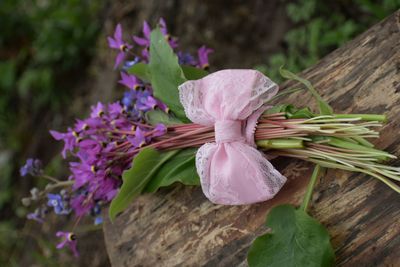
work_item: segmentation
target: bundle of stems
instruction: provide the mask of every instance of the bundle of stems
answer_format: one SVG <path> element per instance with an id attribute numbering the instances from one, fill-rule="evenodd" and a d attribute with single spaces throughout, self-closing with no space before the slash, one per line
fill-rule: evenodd
<path id="1" fill-rule="evenodd" d="M 319 164 L 323 167 L 334 168 L 363 173 L 377 178 L 400 194 L 400 187 L 395 183 L 400 181 L 400 167 L 386 166 L 382 162 L 392 159 L 396 159 L 397 157 L 373 147 L 375 146 L 364 138 L 376 138 L 380 135 L 375 129 L 381 126 L 386 119 L 384 115 L 364 114 L 350 114 L 316 115 L 310 118 L 290 118 L 284 111 L 270 114 L 266 113 L 260 117 L 255 133 L 256 146 L 267 154 L 271 155 L 293 157 Z M 167 133 L 148 146 L 162 150 L 172 150 L 193 147 L 198 147 L 204 144 L 215 140 L 213 127 L 207 127 L 196 124 L 180 124 L 178 125 L 169 125 Z"/>

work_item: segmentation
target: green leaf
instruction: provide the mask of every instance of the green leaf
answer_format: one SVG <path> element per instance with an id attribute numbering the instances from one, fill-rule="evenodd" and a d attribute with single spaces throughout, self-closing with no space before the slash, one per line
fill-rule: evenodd
<path id="1" fill-rule="evenodd" d="M 161 187 L 165 187 L 170 185 L 176 182 L 179 182 L 185 185 L 200 185 L 200 180 L 196 170 L 195 163 L 195 156 L 197 149 L 195 148 L 190 148 L 181 150 L 167 161 L 158 171 L 156 175 L 150 180 L 143 192 L 153 192 L 157 191 Z"/>
<path id="2" fill-rule="evenodd" d="M 141 62 L 134 65 L 128 69 L 128 73 L 136 76 L 140 79 L 148 82 L 151 80 L 149 69 L 147 64 Z"/>
<path id="3" fill-rule="evenodd" d="M 279 267 L 283 266 L 288 267 L 294 266 L 299 267 L 320 267 L 333 266 L 335 259 L 334 253 L 327 230 L 317 221 L 301 210 L 296 209 L 290 205 L 281 205 L 272 209 L 267 217 L 266 225 L 272 229 L 270 233 L 265 234 L 257 238 L 249 250 L 248 261 L 250 267 Z"/>
<path id="4" fill-rule="evenodd" d="M 311 200 L 314 187 L 319 176 L 321 172 L 321 170 L 323 170 L 319 164 L 315 165 L 314 169 L 309 181 L 305 195 L 304 195 L 302 203 L 300 207 L 299 206 L 299 210 L 302 210 L 303 212 L 307 212 L 308 207 Z"/>
<path id="5" fill-rule="evenodd" d="M 183 65 L 182 68 L 182 70 L 187 80 L 195 80 L 200 79 L 208 75 L 208 72 L 206 70 L 190 66 Z"/>
<path id="6" fill-rule="evenodd" d="M 161 153 L 152 148 L 144 148 L 133 160 L 132 167 L 124 172 L 122 176 L 123 182 L 122 186 L 117 196 L 112 201 L 109 210 L 109 216 L 112 222 L 115 219 L 116 215 L 126 209 L 129 205 L 143 190 L 147 184 L 160 167 L 169 159 L 175 155 L 178 151 L 173 151 Z"/>
<path id="7" fill-rule="evenodd" d="M 157 109 L 155 110 L 153 110 L 146 112 L 145 116 L 146 118 L 146 122 L 150 123 L 152 125 L 157 125 L 155 124 L 161 123 L 167 125 L 182 124 L 182 121 L 175 117 L 168 114 L 161 110 Z"/>
<path id="8" fill-rule="evenodd" d="M 289 107 L 289 106 L 293 106 L 289 104 L 282 104 L 280 105 L 276 105 L 269 109 L 267 109 L 265 113 L 268 114 L 272 114 L 277 113 L 284 112 L 286 113 Z"/>
<path id="9" fill-rule="evenodd" d="M 311 118 L 315 117 L 315 116 L 314 112 L 313 114 L 310 109 L 306 107 L 306 108 L 299 109 L 294 106 L 290 104 L 284 104 L 280 105 L 277 105 L 266 111 L 267 114 L 272 114 L 277 113 L 284 112 L 286 117 L 289 119 L 302 118 Z"/>
<path id="10" fill-rule="evenodd" d="M 287 116 L 289 119 L 306 118 L 311 118 L 315 117 L 315 114 L 311 112 L 311 111 L 307 106 L 306 108 L 298 109 L 297 109 L 294 111 L 287 114 Z"/>
<path id="11" fill-rule="evenodd" d="M 178 59 L 158 27 L 151 32 L 150 57 L 150 61 L 148 66 L 151 76 L 151 83 L 153 88 L 154 96 L 166 104 L 176 116 L 185 122 L 189 122 L 185 115 L 184 109 L 179 99 L 178 86 L 187 80 L 186 79 L 182 70 L 182 69 L 178 63 Z"/>
<path id="12" fill-rule="evenodd" d="M 264 103 L 269 103 L 283 96 L 289 95 L 296 92 L 303 90 L 303 88 L 293 88 L 291 89 L 287 89 L 279 93 L 274 96 L 269 100 Z"/>
<path id="13" fill-rule="evenodd" d="M 289 71 L 281 67 L 280 69 L 280 73 L 284 78 L 293 80 L 297 81 L 301 83 L 309 90 L 316 100 L 317 100 L 321 116 L 322 115 L 333 115 L 333 110 L 329 105 L 327 102 L 325 102 L 312 85 L 308 80 L 304 79 Z"/>

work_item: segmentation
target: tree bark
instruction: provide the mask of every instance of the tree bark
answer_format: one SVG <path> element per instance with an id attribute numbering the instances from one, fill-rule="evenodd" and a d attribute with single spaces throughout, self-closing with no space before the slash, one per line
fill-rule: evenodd
<path id="1" fill-rule="evenodd" d="M 266 214 L 272 207 L 283 203 L 300 204 L 312 171 L 312 165 L 298 160 L 279 158 L 272 162 L 288 179 L 287 183 L 274 199 L 260 204 L 241 206 L 228 206 L 214 205 L 205 198 L 200 188 L 177 185 L 160 191 L 154 194 L 141 196 L 112 224 L 106 219 L 104 226 L 104 233 L 108 252 L 113 266 L 246 266 L 246 254 L 254 238 L 267 230 L 264 224 Z M 324 58 L 314 66 L 300 74 L 311 81 L 322 95 L 333 107 L 336 113 L 385 113 L 389 121 L 380 131 L 382 136 L 374 141 L 376 146 L 400 157 L 400 10 L 353 40 Z M 396 266 L 400 261 L 398 250 L 400 246 L 400 196 L 382 183 L 366 175 L 330 169 L 323 177 L 315 189 L 310 211 L 313 216 L 328 228 L 339 266 Z M 310 106 L 314 107 L 312 96 L 302 91 L 284 99 L 285 103 L 292 103 L 299 107 Z M 281 87 L 285 89 L 295 84 L 286 82 Z M 395 160 L 387 164 L 399 165 L 399 160 Z M 240 56 L 232 52 L 231 57 Z"/>

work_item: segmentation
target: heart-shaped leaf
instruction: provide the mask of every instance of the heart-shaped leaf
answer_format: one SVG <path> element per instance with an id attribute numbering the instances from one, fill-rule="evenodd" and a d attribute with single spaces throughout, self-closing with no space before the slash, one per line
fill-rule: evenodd
<path id="1" fill-rule="evenodd" d="M 261 236 L 256 239 L 250 249 L 248 256 L 248 262 L 250 267 L 309 267 L 324 267 L 333 265 L 335 259 L 334 252 L 330 243 L 329 235 L 326 229 L 317 221 L 302 210 L 296 209 L 290 205 L 281 205 L 272 209 L 267 216 L 266 224 L 272 231 Z"/>

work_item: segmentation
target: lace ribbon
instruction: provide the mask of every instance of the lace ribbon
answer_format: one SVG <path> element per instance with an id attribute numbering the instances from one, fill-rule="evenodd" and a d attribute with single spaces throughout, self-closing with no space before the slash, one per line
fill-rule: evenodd
<path id="1" fill-rule="evenodd" d="M 253 70 L 223 70 L 211 74 L 199 80 L 186 82 L 179 86 L 180 100 L 185 110 L 186 115 L 192 122 L 207 126 L 214 126 L 216 142 L 204 144 L 198 151 L 196 155 L 196 166 L 201 182 L 202 189 L 206 197 L 215 204 L 236 205 L 249 204 L 264 201 L 272 198 L 280 189 L 287 179 L 277 171 L 261 152 L 257 150 L 254 140 L 254 133 L 258 117 L 267 107 L 263 104 L 278 92 L 278 86 L 260 72 Z"/>

